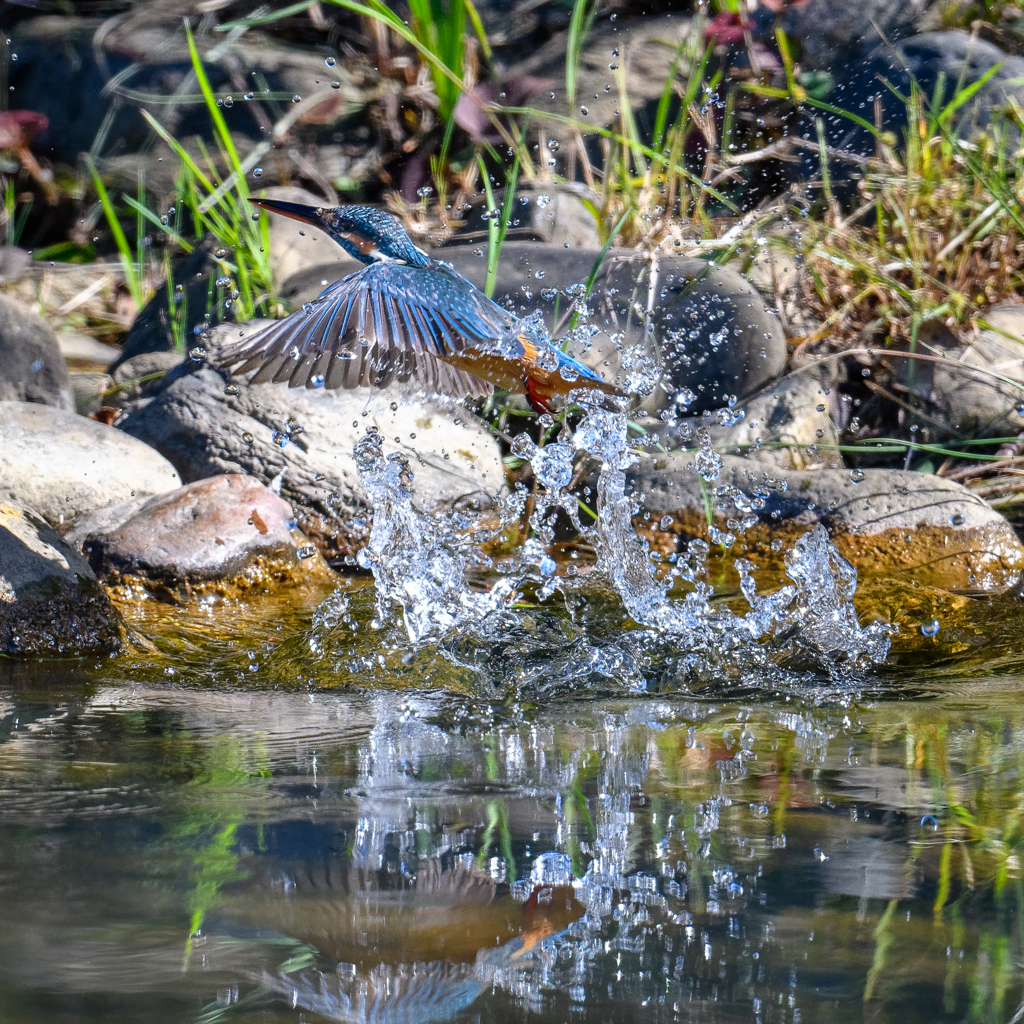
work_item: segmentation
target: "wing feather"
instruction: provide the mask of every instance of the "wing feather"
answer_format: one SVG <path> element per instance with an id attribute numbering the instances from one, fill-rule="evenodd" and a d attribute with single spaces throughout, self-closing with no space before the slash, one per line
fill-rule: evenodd
<path id="1" fill-rule="evenodd" d="M 509 316 L 445 264 L 435 262 L 428 269 L 393 263 L 375 263 L 327 288 L 318 298 L 291 315 L 229 345 L 219 353 L 218 364 L 236 374 L 252 372 L 251 383 L 286 382 L 291 386 L 342 388 L 381 385 L 392 380 L 414 380 L 428 389 L 456 396 L 489 394 L 494 388 L 470 372 L 449 366 L 442 358 L 498 342 Z"/>

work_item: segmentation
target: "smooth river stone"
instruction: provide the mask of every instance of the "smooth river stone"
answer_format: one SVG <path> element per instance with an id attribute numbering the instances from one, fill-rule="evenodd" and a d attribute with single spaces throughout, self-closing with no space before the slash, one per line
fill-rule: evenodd
<path id="1" fill-rule="evenodd" d="M 125 633 L 121 618 L 87 562 L 37 514 L 10 502 L 0 500 L 0 651 L 21 654 L 82 654 L 115 651 L 122 647 Z"/>
<path id="2" fill-rule="evenodd" d="M 23 304 L 4 295 L 0 295 L 0 401 L 34 403 L 74 412 L 74 396 L 65 360 L 54 332 L 48 324 Z"/>
<path id="3" fill-rule="evenodd" d="M 1024 547 L 1009 522 L 961 484 L 928 474 L 881 469 L 864 470 L 862 480 L 853 479 L 849 470 L 822 469 L 807 471 L 764 470 L 736 457 L 723 457 L 723 469 L 715 485 L 728 484 L 752 495 L 767 478 L 788 484 L 786 492 L 770 491 L 757 524 L 740 535 L 731 552 L 748 558 L 762 568 L 779 567 L 783 552 L 795 539 L 821 521 L 835 544 L 862 576 L 897 577 L 903 582 L 967 593 L 999 592 L 1019 582 L 1024 568 Z M 643 510 L 650 512 L 650 519 L 636 518 L 636 524 L 658 552 L 671 553 L 691 536 L 707 537 L 704 507 L 692 452 L 675 452 L 663 457 L 643 457 L 629 473 L 632 490 L 643 493 Z M 726 529 L 725 516 L 717 512 L 714 525 Z M 661 530 L 660 523 L 667 514 L 672 524 Z"/>
<path id="4" fill-rule="evenodd" d="M 289 527 L 293 517 L 291 506 L 256 479 L 236 474 L 220 474 L 147 499 L 140 499 L 84 516 L 67 532 L 66 539 L 80 546 L 93 569 L 104 579 L 131 576 L 158 582 L 195 584 L 232 579 L 255 568 L 262 578 L 285 575 L 292 578 L 314 570 L 321 574 L 329 571 L 302 538 Z"/>
<path id="5" fill-rule="evenodd" d="M 55 527 L 84 512 L 136 496 L 161 493 L 180 486 L 181 480 L 175 468 L 154 449 L 116 429 L 75 414 L 48 406 L 17 402 L 0 402 L 0 500 L 17 502 L 35 511 Z"/>

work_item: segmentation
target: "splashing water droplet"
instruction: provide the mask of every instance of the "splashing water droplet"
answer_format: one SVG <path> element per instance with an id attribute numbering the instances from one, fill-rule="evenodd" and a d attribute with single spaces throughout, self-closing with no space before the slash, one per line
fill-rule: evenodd
<path id="1" fill-rule="evenodd" d="M 921 623 L 920 630 L 925 637 L 934 637 L 940 632 L 940 622 L 936 619 L 932 619 Z"/>

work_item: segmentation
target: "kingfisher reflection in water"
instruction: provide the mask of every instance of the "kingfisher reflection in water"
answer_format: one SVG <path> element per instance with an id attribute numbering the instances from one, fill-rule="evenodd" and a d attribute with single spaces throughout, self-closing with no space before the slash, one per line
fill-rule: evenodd
<path id="1" fill-rule="evenodd" d="M 282 869 L 269 878 L 247 884 L 221 913 L 230 925 L 288 937 L 315 949 L 318 955 L 293 960 L 274 971 L 266 970 L 253 977 L 266 989 L 281 996 L 293 1006 L 307 1009 L 333 1020 L 363 1024 L 422 1024 L 451 1019 L 488 987 L 519 976 L 544 940 L 558 934 L 585 912 L 569 885 L 536 885 L 524 904 L 510 895 L 496 896 L 495 882 L 468 856 L 431 859 L 409 882 L 394 888 L 381 888 L 385 873 L 335 863 Z M 335 966 L 324 970 L 324 960 Z"/>

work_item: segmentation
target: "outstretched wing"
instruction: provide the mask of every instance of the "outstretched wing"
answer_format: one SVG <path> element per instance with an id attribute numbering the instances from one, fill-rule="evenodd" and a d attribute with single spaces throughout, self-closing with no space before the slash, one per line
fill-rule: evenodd
<path id="1" fill-rule="evenodd" d="M 354 388 L 414 380 L 426 389 L 456 397 L 491 394 L 493 387 L 487 380 L 444 361 L 465 352 L 492 349 L 506 330 L 510 316 L 445 264 L 435 263 L 427 269 L 383 261 L 374 263 L 327 288 L 319 297 L 286 318 L 237 341 L 219 354 L 217 364 L 238 374 L 256 370 L 250 383 L 287 382 L 292 387 Z"/>

